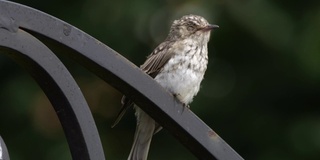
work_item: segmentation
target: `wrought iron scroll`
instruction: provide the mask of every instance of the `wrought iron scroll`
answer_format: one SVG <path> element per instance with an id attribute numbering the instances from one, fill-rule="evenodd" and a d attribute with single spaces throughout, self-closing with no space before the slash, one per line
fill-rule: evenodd
<path id="1" fill-rule="evenodd" d="M 8 151 L 6 145 L 3 140 L 1 136 L 0 137 L 0 160 L 10 160 Z"/>
<path id="2" fill-rule="evenodd" d="M 73 78 L 63 64 L 54 53 L 62 54 L 74 60 L 92 72 L 130 98 L 146 112 L 172 134 L 196 156 L 200 159 L 215 159 L 238 160 L 243 159 L 228 144 L 194 114 L 190 110 L 186 109 L 150 77 L 129 61 L 107 46 L 82 31 L 71 25 L 47 14 L 23 5 L 12 2 L 0 0 L 0 52 L 11 57 L 21 65 L 28 70 L 44 91 L 55 109 L 66 135 L 73 159 L 105 159 L 101 143 L 97 129 L 87 104 L 79 88 Z"/>

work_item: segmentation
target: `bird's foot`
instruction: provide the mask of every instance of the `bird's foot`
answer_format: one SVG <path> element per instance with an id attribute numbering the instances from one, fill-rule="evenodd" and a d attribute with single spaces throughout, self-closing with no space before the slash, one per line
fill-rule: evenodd
<path id="1" fill-rule="evenodd" d="M 187 104 L 183 103 L 183 107 L 190 109 L 190 106 Z"/>
<path id="2" fill-rule="evenodd" d="M 182 112 L 184 112 L 185 108 L 190 109 L 190 106 L 188 104 L 182 103 L 183 104 L 183 108 Z"/>
<path id="3" fill-rule="evenodd" d="M 188 104 L 184 103 L 181 102 L 183 106 L 183 108 L 182 113 L 185 109 L 186 108 L 190 109 L 190 106 Z M 178 96 L 180 95 L 178 94 L 173 94 L 174 97 L 179 100 Z"/>

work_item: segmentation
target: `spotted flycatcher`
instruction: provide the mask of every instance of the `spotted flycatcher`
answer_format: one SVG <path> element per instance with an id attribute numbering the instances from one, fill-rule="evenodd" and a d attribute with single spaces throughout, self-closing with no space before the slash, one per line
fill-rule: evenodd
<path id="1" fill-rule="evenodd" d="M 192 102 L 194 96 L 198 93 L 202 79 L 207 68 L 208 58 L 208 51 L 207 44 L 210 38 L 210 32 L 214 29 L 219 28 L 219 26 L 209 24 L 203 17 L 195 15 L 186 15 L 179 19 L 174 21 L 167 37 L 147 58 L 145 62 L 140 68 L 149 75 L 163 87 L 171 93 L 186 106 Z M 137 121 L 136 131 L 132 148 L 128 158 L 128 160 L 146 160 L 148 153 L 152 137 L 154 134 L 161 130 L 162 127 L 147 114 L 137 106 L 135 106 Z M 123 96 L 122 101 L 123 106 L 113 126 L 116 125 L 129 107 L 133 106 L 133 102 L 129 99 Z"/>

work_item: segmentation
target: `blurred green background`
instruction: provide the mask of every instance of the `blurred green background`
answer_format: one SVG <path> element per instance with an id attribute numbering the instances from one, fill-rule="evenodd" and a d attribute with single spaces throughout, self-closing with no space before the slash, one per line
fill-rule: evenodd
<path id="1" fill-rule="evenodd" d="M 77 27 L 111 47 L 138 66 L 144 62 L 145 58 L 166 36 L 172 21 L 186 14 L 194 13 L 203 16 L 210 22 L 219 25 L 220 29 L 213 32 L 209 46 L 209 66 L 199 94 L 191 105 L 191 109 L 241 155 L 246 159 L 263 160 L 313 160 L 320 159 L 320 1 L 258 0 L 189 0 L 184 1 L 158 0 L 115 1 L 101 0 L 60 0 L 52 1 L 30 0 L 18 0 L 18 2 L 35 8 L 59 18 Z M 0 72 L 3 76 L 0 80 L 0 134 L 4 139 L 9 149 L 11 159 L 16 160 L 60 160 L 71 159 L 67 144 L 63 132 L 51 105 L 43 92 L 27 72 L 6 56 L 0 55 Z M 91 108 L 99 130 L 107 159 L 126 159 L 131 147 L 135 126 L 135 120 L 132 109 L 114 129 L 110 127 L 120 107 L 121 94 L 103 81 L 71 60 L 63 59 L 81 88 Z M 196 158 L 166 131 L 164 130 L 154 136 L 149 155 L 150 160 L 176 159 L 192 160 Z"/>

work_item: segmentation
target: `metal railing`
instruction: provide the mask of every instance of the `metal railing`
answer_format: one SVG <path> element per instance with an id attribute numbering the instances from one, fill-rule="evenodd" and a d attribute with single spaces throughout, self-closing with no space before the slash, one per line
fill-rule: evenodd
<path id="1" fill-rule="evenodd" d="M 0 0 L 0 53 L 9 56 L 29 72 L 46 94 L 55 110 L 63 127 L 73 159 L 82 159 L 101 160 L 105 158 L 98 131 L 87 103 L 84 98 L 77 84 L 65 66 L 54 53 L 62 54 L 74 60 L 95 74 L 131 99 L 153 118 L 173 135 L 199 159 L 215 159 L 238 160 L 243 159 L 233 149 L 210 128 L 188 109 L 183 109 L 183 106 L 150 77 L 144 73 L 137 67 L 118 53 L 89 35 L 71 25 L 45 13 L 23 5 L 12 2 Z M 2 157 L 9 159 L 9 155 L 2 139 L 0 138 L 1 151 Z"/>

